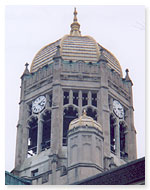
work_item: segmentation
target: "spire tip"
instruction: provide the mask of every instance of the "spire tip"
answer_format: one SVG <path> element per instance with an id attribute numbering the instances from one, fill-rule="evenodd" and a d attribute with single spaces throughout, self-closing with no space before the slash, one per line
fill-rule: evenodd
<path id="1" fill-rule="evenodd" d="M 74 8 L 74 12 L 73 15 L 74 13 L 73 23 L 71 24 L 71 28 L 70 35 L 73 36 L 81 36 L 81 33 L 79 29 L 80 29 L 80 25 L 77 21 L 77 11 L 75 6 Z"/>

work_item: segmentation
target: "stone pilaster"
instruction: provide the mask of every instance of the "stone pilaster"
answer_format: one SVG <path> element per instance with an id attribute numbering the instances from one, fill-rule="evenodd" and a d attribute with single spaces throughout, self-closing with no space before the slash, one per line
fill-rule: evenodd
<path id="1" fill-rule="evenodd" d="M 114 98 L 110 97 L 109 108 L 110 108 L 110 112 L 113 112 L 113 99 Z"/>
<path id="2" fill-rule="evenodd" d="M 104 63 L 101 63 L 100 70 L 101 79 L 100 84 L 100 88 L 98 94 L 98 98 L 100 102 L 99 101 L 98 109 L 100 110 L 101 116 L 100 114 L 101 120 L 101 122 L 100 122 L 103 128 L 104 142 L 104 152 L 105 156 L 109 156 L 110 152 L 110 114 L 109 110 L 108 95 L 108 82 L 107 69 Z"/>
<path id="3" fill-rule="evenodd" d="M 69 104 L 73 104 L 73 91 L 71 89 L 69 92 Z"/>
<path id="4" fill-rule="evenodd" d="M 62 145 L 63 123 L 63 97 L 62 88 L 60 82 L 61 66 L 61 60 L 62 60 L 60 56 L 58 56 L 59 54 L 59 48 L 61 47 L 58 47 L 58 49 L 57 56 L 55 56 L 54 61 L 53 79 L 52 92 L 52 113 L 51 130 L 51 149 L 53 154 L 58 154 L 59 151 Z"/>
<path id="5" fill-rule="evenodd" d="M 43 121 L 40 114 L 38 116 L 38 128 L 37 141 L 37 154 L 39 154 L 42 150 L 42 143 L 43 129 Z"/>
<path id="6" fill-rule="evenodd" d="M 22 154 L 22 162 L 27 158 L 28 150 L 28 142 L 29 132 L 29 128 L 27 124 L 25 124 L 27 125 L 23 127 L 22 143 L 22 151 L 23 149 Z"/>
<path id="7" fill-rule="evenodd" d="M 58 160 L 58 158 L 56 154 L 54 154 L 53 157 L 51 164 L 52 168 L 52 185 L 56 185 L 56 179 L 57 181 L 56 176 L 56 171 Z"/>
<path id="8" fill-rule="evenodd" d="M 49 108 L 50 106 L 50 99 L 49 94 L 46 94 L 46 108 Z"/>
<path id="9" fill-rule="evenodd" d="M 28 136 L 29 131 L 27 123 L 28 111 L 28 107 L 26 103 L 25 104 L 24 100 L 21 100 L 20 103 L 19 112 L 19 116 L 17 132 L 16 145 L 16 149 L 15 166 L 21 165 L 20 164 L 24 161 L 27 156 L 28 146 Z"/>
<path id="10" fill-rule="evenodd" d="M 117 117 L 116 121 L 115 132 L 115 152 L 118 158 L 120 158 L 120 131 L 119 120 Z"/>
<path id="11" fill-rule="evenodd" d="M 137 152 L 136 137 L 136 132 L 134 124 L 134 114 L 133 101 L 132 88 L 133 82 L 132 84 L 131 78 L 128 82 L 127 80 L 129 89 L 129 94 L 130 98 L 129 105 L 127 112 L 127 119 L 126 119 L 128 127 L 128 132 L 126 136 L 127 136 L 128 142 L 128 160 L 133 160 L 137 159 Z"/>
<path id="12" fill-rule="evenodd" d="M 21 164 L 22 154 L 21 156 L 22 152 L 22 145 L 21 147 L 22 143 L 22 137 L 21 139 L 22 135 L 22 127 L 19 123 L 17 126 L 17 133 L 16 142 L 16 146 L 15 161 L 15 167 L 19 166 Z"/>
<path id="13" fill-rule="evenodd" d="M 79 118 L 82 114 L 82 91 L 80 89 L 79 94 L 79 116 L 78 116 Z"/>
<path id="14" fill-rule="evenodd" d="M 91 95 L 91 91 L 89 91 L 88 94 L 88 105 L 91 105 L 91 101 L 92 97 Z"/>

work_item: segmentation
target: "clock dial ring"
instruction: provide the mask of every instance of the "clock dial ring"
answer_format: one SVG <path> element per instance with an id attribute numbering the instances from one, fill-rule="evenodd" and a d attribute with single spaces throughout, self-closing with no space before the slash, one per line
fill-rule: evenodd
<path id="1" fill-rule="evenodd" d="M 32 112 L 37 114 L 38 113 L 39 113 L 45 108 L 46 100 L 45 96 L 42 95 L 42 96 L 37 97 L 32 103 Z"/>
<path id="2" fill-rule="evenodd" d="M 113 102 L 113 111 L 115 114 L 119 119 L 123 119 L 124 117 L 124 109 L 122 105 L 119 101 L 115 100 Z"/>

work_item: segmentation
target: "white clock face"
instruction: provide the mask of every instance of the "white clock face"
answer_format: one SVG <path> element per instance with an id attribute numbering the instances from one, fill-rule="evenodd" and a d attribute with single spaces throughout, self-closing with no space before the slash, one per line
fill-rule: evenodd
<path id="1" fill-rule="evenodd" d="M 124 110 L 122 105 L 116 100 L 114 100 L 113 103 L 113 110 L 117 117 L 119 117 L 121 120 L 124 116 Z"/>
<path id="2" fill-rule="evenodd" d="M 46 99 L 45 96 L 40 96 L 34 100 L 32 104 L 32 109 L 33 113 L 37 113 L 41 112 L 44 108 L 46 103 Z"/>

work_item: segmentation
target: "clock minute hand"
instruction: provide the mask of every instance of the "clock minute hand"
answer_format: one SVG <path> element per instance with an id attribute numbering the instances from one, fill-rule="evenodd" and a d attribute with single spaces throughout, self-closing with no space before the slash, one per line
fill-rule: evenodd
<path id="1" fill-rule="evenodd" d="M 43 106 L 44 104 L 44 102 L 42 100 L 39 104 L 38 102 L 38 105 Z"/>

